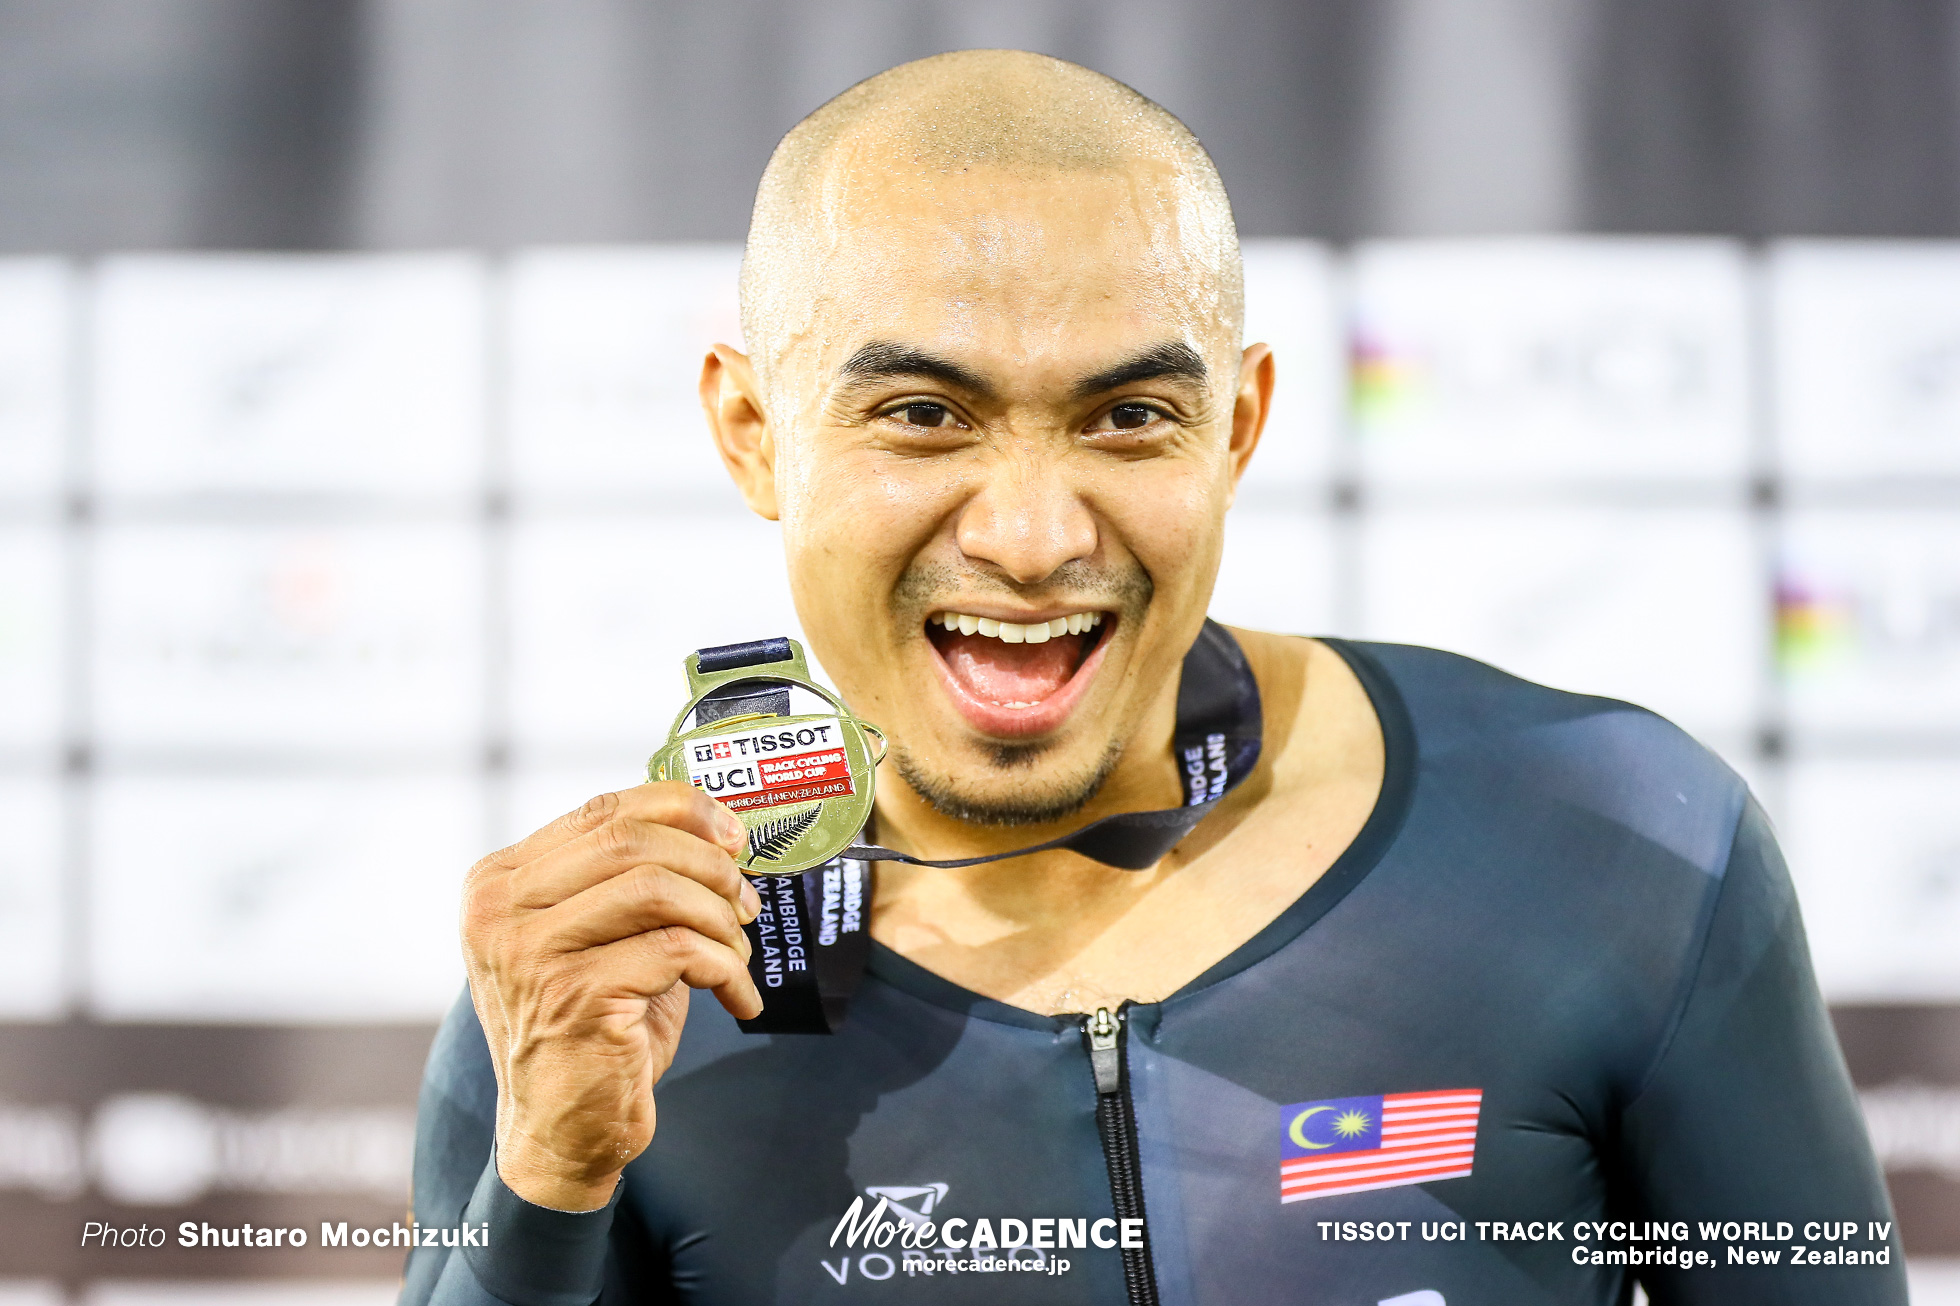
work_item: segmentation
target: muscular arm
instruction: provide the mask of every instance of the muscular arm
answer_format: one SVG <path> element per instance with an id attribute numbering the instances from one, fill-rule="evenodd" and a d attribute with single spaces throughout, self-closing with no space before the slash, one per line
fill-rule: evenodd
<path id="1" fill-rule="evenodd" d="M 1622 1115 L 1617 1169 L 1631 1189 L 1622 1196 L 1638 1218 L 1697 1221 L 1790 1221 L 1798 1233 L 1791 1241 L 1748 1244 L 1767 1251 L 1781 1248 L 1783 1264 L 1692 1269 L 1648 1268 L 1638 1272 L 1655 1306 L 1905 1306 L 1907 1298 L 1896 1227 L 1889 1238 L 1891 1266 L 1789 1267 L 1790 1242 L 1801 1241 L 1805 1221 L 1893 1222 L 1892 1208 L 1869 1144 L 1855 1095 L 1812 973 L 1794 893 L 1765 817 L 1753 801 L 1745 807 L 1694 981 L 1675 1029 L 1644 1087 Z M 1845 1246 L 1878 1250 L 1888 1242 L 1860 1240 Z"/>
<path id="2" fill-rule="evenodd" d="M 470 978 L 470 1001 L 450 1014 L 432 1052 L 418 1115 L 415 1198 L 417 1222 L 437 1228 L 488 1228 L 487 1243 L 416 1249 L 407 1266 L 402 1301 L 419 1306 L 588 1306 L 600 1296 L 621 1172 L 648 1144 L 654 1132 L 653 1087 L 670 1063 L 685 1020 L 689 988 L 707 988 L 736 1016 L 754 1015 L 762 1006 L 745 966 L 749 950 L 740 925 L 754 917 L 758 901 L 729 856 L 744 841 L 740 821 L 689 785 L 652 784 L 595 800 L 473 868 L 463 897 L 463 950 Z"/>
<path id="3" fill-rule="evenodd" d="M 531 1207 L 502 1184 L 492 1164 L 496 1106 L 495 1072 L 475 1013 L 466 994 L 448 1015 L 433 1045 L 419 1100 L 414 1169 L 414 1219 L 425 1228 L 490 1225 L 489 1248 L 421 1247 L 409 1253 L 400 1306 L 584 1306 L 600 1297 L 614 1207 L 574 1214 Z M 635 1301 L 657 1301 L 656 1285 L 635 1284 Z"/>

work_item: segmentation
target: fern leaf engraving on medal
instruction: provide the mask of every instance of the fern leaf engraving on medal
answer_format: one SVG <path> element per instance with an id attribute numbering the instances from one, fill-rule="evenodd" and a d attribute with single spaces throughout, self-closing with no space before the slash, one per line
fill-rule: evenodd
<path id="1" fill-rule="evenodd" d="M 816 821 L 822 808 L 813 807 L 802 813 L 784 817 L 758 825 L 750 830 L 750 842 L 751 857 L 777 861 Z"/>

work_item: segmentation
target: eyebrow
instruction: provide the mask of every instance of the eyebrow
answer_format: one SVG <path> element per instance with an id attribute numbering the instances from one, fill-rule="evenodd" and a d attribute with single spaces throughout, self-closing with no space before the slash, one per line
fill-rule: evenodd
<path id="1" fill-rule="evenodd" d="M 873 341 L 857 349 L 839 369 L 839 378 L 849 383 L 866 383 L 905 377 L 920 377 L 934 379 L 984 398 L 994 398 L 994 388 L 975 372 L 948 359 L 919 349 L 889 341 Z"/>
<path id="2" fill-rule="evenodd" d="M 1171 377 L 1179 377 L 1195 382 L 1201 387 L 1208 387 L 1209 373 L 1202 357 L 1187 342 L 1169 341 L 1151 347 L 1127 360 L 1078 380 L 1074 389 L 1077 398 L 1086 398 L 1141 381 Z"/>

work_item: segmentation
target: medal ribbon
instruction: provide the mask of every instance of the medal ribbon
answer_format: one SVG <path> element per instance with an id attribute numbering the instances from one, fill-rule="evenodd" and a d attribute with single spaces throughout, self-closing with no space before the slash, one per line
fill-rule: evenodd
<path id="1" fill-rule="evenodd" d="M 839 1026 L 869 958 L 868 922 L 875 861 L 896 861 L 937 869 L 955 869 L 1062 848 L 1121 869 L 1142 870 L 1156 864 L 1254 770 L 1262 745 L 1260 692 L 1241 648 L 1225 628 L 1208 619 L 1182 665 L 1173 748 L 1186 798 L 1180 807 L 1105 816 L 1071 833 L 1034 846 L 970 858 L 933 861 L 871 844 L 852 845 L 833 860 L 800 875 L 753 878 L 763 910 L 746 929 L 753 949 L 749 967 L 766 1006 L 759 1018 L 738 1022 L 746 1033 L 830 1033 Z M 714 669 L 763 664 L 789 656 L 786 641 L 769 640 L 700 650 L 700 666 Z M 739 681 L 716 692 L 752 711 L 749 698 L 738 698 Z"/>

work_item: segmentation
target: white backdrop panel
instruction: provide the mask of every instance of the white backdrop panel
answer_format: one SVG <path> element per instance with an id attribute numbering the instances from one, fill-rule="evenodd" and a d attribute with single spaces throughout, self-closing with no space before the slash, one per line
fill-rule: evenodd
<path id="1" fill-rule="evenodd" d="M 1353 398 L 1362 467 L 1368 476 L 1390 482 L 1501 485 L 1641 478 L 1739 479 L 1748 466 L 1748 433 L 1745 262 L 1739 245 L 1707 240 L 1503 239 L 1384 243 L 1362 246 L 1353 261 Z"/>
<path id="2" fill-rule="evenodd" d="M 308 527 L 126 525 L 103 529 L 97 569 L 94 661 L 99 735 L 110 749 L 348 749 L 459 748 L 480 738 L 483 679 L 482 555 L 476 528 L 459 525 Z"/>
<path id="3" fill-rule="evenodd" d="M 54 497 L 63 481 L 62 445 L 68 406 L 70 326 L 73 278 L 65 264 L 53 259 L 0 259 L 0 501 Z"/>
<path id="4" fill-rule="evenodd" d="M 513 528 L 511 577 L 513 729 L 520 748 L 536 752 L 575 753 L 632 764 L 624 785 L 660 743 L 686 696 L 682 659 L 695 648 L 785 634 L 802 639 L 789 594 L 778 527 L 746 513 L 663 512 L 629 518 L 525 521 Z"/>
<path id="5" fill-rule="evenodd" d="M 1259 448 L 1246 475 L 1245 488 L 1254 493 L 1269 487 L 1294 489 L 1322 482 L 1331 474 L 1343 415 L 1345 372 L 1340 310 L 1334 294 L 1331 259 L 1324 247 L 1302 240 L 1248 239 L 1242 245 L 1246 298 L 1244 343 L 1266 343 L 1273 348 L 1277 377 L 1272 408 Z"/>
<path id="6" fill-rule="evenodd" d="M 64 914 L 62 900 L 63 807 L 59 781 L 51 777 L 0 777 L 0 914 L 0 1020 L 45 1020 L 59 1018 L 64 1000 Z"/>
<path id="7" fill-rule="evenodd" d="M 141 1020 L 372 1021 L 437 1019 L 454 999 L 462 978 L 455 923 L 462 876 L 480 855 L 486 824 L 477 780 L 463 776 L 380 775 L 337 777 L 109 777 L 100 784 L 90 883 L 90 989 L 92 1010 L 100 1018 Z"/>
<path id="8" fill-rule="evenodd" d="M 38 526 L 0 526 L 0 753 L 53 754 L 62 734 L 63 586 L 60 536 L 54 527 Z"/>
<path id="9" fill-rule="evenodd" d="M 1820 510 L 1795 510 L 1785 517 L 1777 598 L 1780 653 L 1792 723 L 1800 729 L 1913 732 L 1960 730 L 1960 517 L 1948 509 Z"/>
<path id="10" fill-rule="evenodd" d="M 1960 1306 L 1960 1258 L 1928 1258 L 1913 1258 L 1907 1261 L 1908 1295 L 1912 1306 Z"/>
<path id="11" fill-rule="evenodd" d="M 641 248 L 530 251 L 515 256 L 509 270 L 510 423 L 514 487 L 520 495 L 584 499 L 655 495 L 740 504 L 709 438 L 696 390 L 704 356 L 715 342 L 742 347 L 737 289 L 742 248 L 733 242 Z"/>
<path id="12" fill-rule="evenodd" d="M 1782 840 L 1798 890 L 1815 965 L 1826 996 L 1833 1001 L 1960 1000 L 1960 814 L 1960 761 L 1921 759 L 1800 759 L 1791 765 Z"/>
<path id="13" fill-rule="evenodd" d="M 1960 245 L 1947 242 L 1787 242 L 1770 254 L 1776 419 L 1784 472 L 1803 480 L 1960 475 Z"/>
<path id="14" fill-rule="evenodd" d="M 1362 625 L 1367 637 L 1437 646 L 1483 659 L 1513 673 L 1564 689 L 1622 698 L 1649 707 L 1697 734 L 1740 735 L 1756 721 L 1766 624 L 1761 582 L 1745 515 L 1727 511 L 1536 508 L 1517 510 L 1383 510 L 1364 519 L 1361 552 Z"/>
<path id="15" fill-rule="evenodd" d="M 0 1306 L 68 1306 L 69 1298 L 60 1284 L 50 1281 L 20 1280 L 0 1280 Z"/>
<path id="16" fill-rule="evenodd" d="M 1286 634 L 1321 634 L 1333 632 L 1336 563 L 1334 531 L 1325 514 L 1281 510 L 1241 503 L 1227 515 L 1225 549 L 1209 613 L 1223 623 Z"/>
<path id="17" fill-rule="evenodd" d="M 152 256 L 110 260 L 99 274 L 94 453 L 99 488 L 111 496 L 179 495 L 215 491 L 420 497 L 461 495 L 481 485 L 484 364 L 483 274 L 478 260 L 460 255 L 380 256 Z"/>

